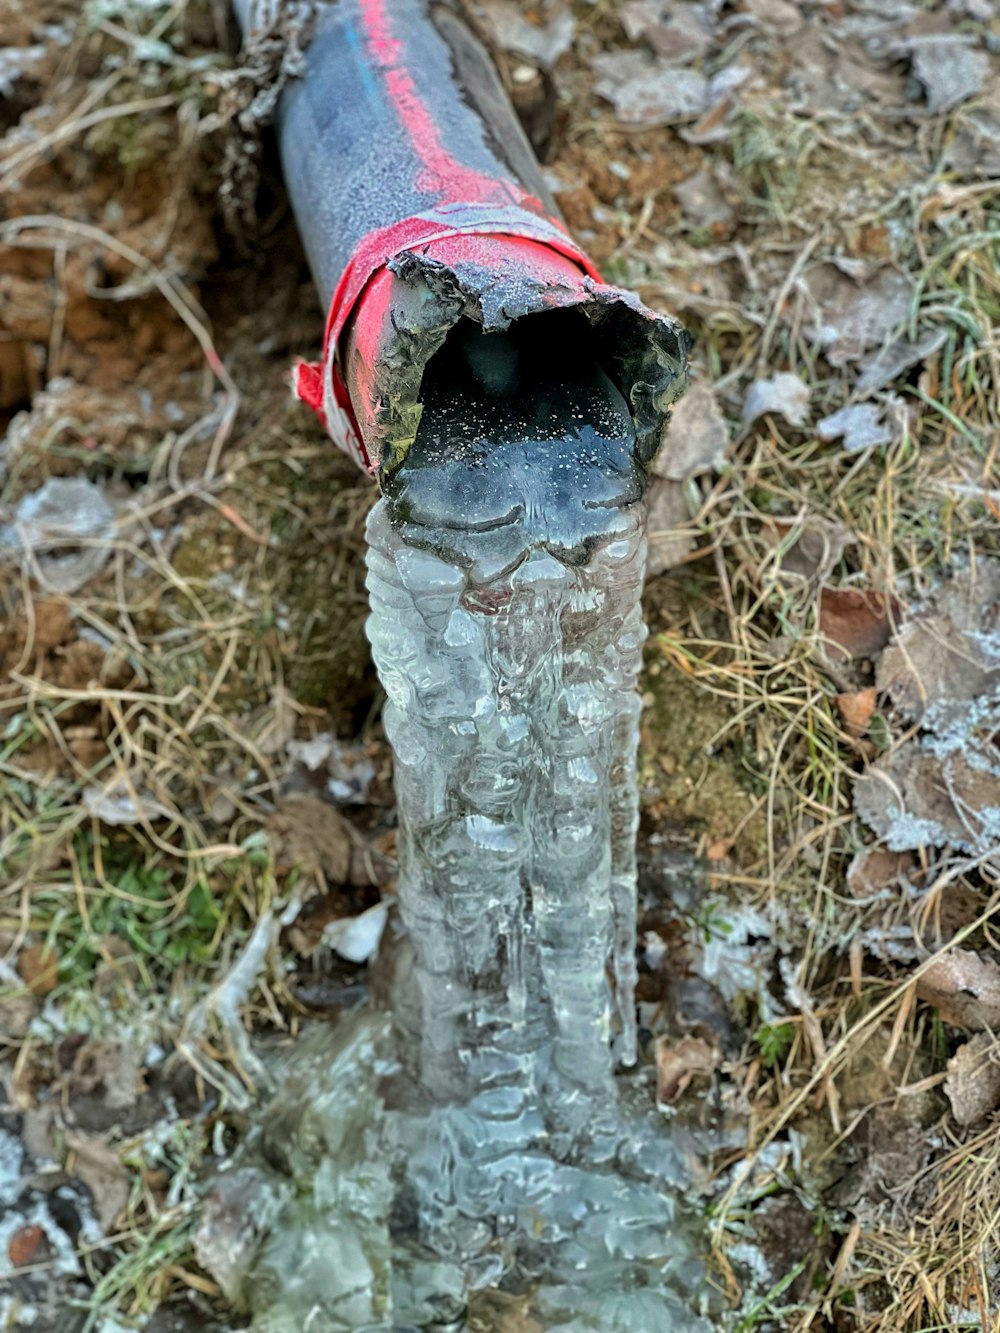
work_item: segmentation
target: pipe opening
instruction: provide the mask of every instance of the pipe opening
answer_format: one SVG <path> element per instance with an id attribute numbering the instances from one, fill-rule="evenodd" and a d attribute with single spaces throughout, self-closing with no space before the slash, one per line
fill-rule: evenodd
<path id="1" fill-rule="evenodd" d="M 419 394 L 422 411 L 414 442 L 397 472 L 382 481 L 393 522 L 405 528 L 408 540 L 467 566 L 481 559 L 487 546 L 514 554 L 542 547 L 568 564 L 584 562 L 597 544 L 620 532 L 643 493 L 644 472 L 638 457 L 636 431 L 627 401 L 603 367 L 599 336 L 579 311 L 562 310 L 526 317 L 503 331 L 486 332 L 470 318 L 460 318 L 427 364 Z"/>

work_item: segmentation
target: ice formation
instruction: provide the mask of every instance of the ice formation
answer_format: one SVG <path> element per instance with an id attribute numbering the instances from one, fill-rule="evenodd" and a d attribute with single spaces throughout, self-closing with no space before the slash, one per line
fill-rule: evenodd
<path id="1" fill-rule="evenodd" d="M 605 373 L 572 340 L 543 338 L 568 326 L 545 315 L 525 332 L 492 338 L 462 327 L 427 370 L 422 425 L 402 467 L 384 486 L 368 523 L 369 640 L 386 695 L 384 724 L 394 752 L 398 814 L 399 907 L 409 940 L 390 973 L 392 1040 L 377 1037 L 378 1015 L 347 1020 L 305 1077 L 283 1072 L 278 1094 L 221 1193 L 219 1214 L 202 1239 L 203 1261 L 255 1310 L 255 1332 L 462 1329 L 470 1292 L 493 1286 L 531 1292 L 536 1318 L 560 1333 L 701 1333 L 708 1327 L 691 1309 L 701 1270 L 679 1205 L 677 1156 L 652 1119 L 622 1113 L 614 1067 L 635 1062 L 635 891 L 637 679 L 643 642 L 643 476 L 628 407 Z M 270 1215 L 269 1238 L 257 1249 L 232 1248 L 219 1219 L 238 1219 L 242 1208 Z M 323 1299 L 323 1255 L 331 1270 L 329 1297 Z M 259 1275 L 286 1274 L 269 1288 Z"/>
<path id="2" fill-rule="evenodd" d="M 645 565 L 641 471 L 626 403 L 600 368 L 566 344 L 537 353 L 544 316 L 523 340 L 462 334 L 427 376 L 423 424 L 405 464 L 371 514 L 368 527 L 369 640 L 387 699 L 383 721 L 394 752 L 399 823 L 399 899 L 415 958 L 411 975 L 397 986 L 393 1012 L 410 1088 L 432 1113 L 413 1117 L 402 1131 L 421 1240 L 436 1254 L 458 1252 L 473 1286 L 500 1281 L 514 1272 L 568 1281 L 586 1271 L 590 1302 L 613 1293 L 624 1313 L 574 1327 L 640 1328 L 628 1291 L 642 1289 L 653 1329 L 695 1328 L 687 1308 L 680 1324 L 664 1276 L 684 1247 L 667 1239 L 674 1209 L 653 1184 L 619 1170 L 625 1142 L 643 1131 L 624 1124 L 617 1103 L 613 1065 L 635 1062 L 635 843 L 638 815 L 635 767 L 640 705 L 635 686 L 646 632 L 640 603 Z"/>

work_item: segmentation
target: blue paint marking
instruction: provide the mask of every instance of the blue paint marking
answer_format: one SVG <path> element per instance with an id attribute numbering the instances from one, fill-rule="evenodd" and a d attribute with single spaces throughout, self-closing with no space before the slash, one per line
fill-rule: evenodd
<path id="1" fill-rule="evenodd" d="M 361 83 L 368 98 L 384 108 L 386 101 L 383 85 L 374 74 L 365 52 L 363 40 L 355 26 L 348 21 L 344 28 L 344 39 L 352 57 Z"/>

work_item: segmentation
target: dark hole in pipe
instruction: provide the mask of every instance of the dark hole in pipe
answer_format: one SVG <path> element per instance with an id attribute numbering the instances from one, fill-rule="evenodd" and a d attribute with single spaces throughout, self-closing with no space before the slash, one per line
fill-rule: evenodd
<path id="1" fill-rule="evenodd" d="M 420 396 L 424 411 L 416 438 L 400 470 L 384 484 L 395 521 L 406 525 L 411 537 L 451 558 L 462 557 L 463 537 L 518 526 L 531 544 L 544 545 L 570 562 L 585 559 L 595 540 L 607 530 L 607 511 L 629 508 L 641 498 L 644 476 L 637 457 L 635 428 L 625 399 L 603 367 L 601 340 L 584 316 L 564 309 L 522 318 L 503 332 L 485 334 L 473 320 L 461 319 L 426 366 Z"/>

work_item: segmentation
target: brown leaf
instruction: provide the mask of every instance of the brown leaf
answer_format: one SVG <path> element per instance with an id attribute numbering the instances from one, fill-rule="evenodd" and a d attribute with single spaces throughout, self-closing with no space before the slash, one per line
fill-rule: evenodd
<path id="1" fill-rule="evenodd" d="M 130 1041 L 116 1041 L 112 1039 L 95 1039 L 85 1042 L 75 1053 L 66 1084 L 72 1099 L 96 1096 L 106 1108 L 112 1111 L 124 1111 L 134 1106 L 145 1089 L 143 1077 L 143 1058 L 141 1049 Z"/>
<path id="2" fill-rule="evenodd" d="M 803 580 L 821 582 L 827 578 L 840 560 L 844 552 L 855 540 L 851 530 L 841 523 L 816 516 L 810 516 L 798 522 L 767 518 L 762 521 L 759 532 L 760 537 L 767 547 L 775 574 L 790 575 Z"/>
<path id="3" fill-rule="evenodd" d="M 28 988 L 35 995 L 42 996 L 50 994 L 58 986 L 58 954 L 43 941 L 22 950 L 17 961 L 18 971 Z"/>
<path id="4" fill-rule="evenodd" d="M 696 1075 L 711 1075 L 717 1067 L 720 1057 L 719 1050 L 701 1038 L 688 1036 L 673 1044 L 665 1037 L 657 1038 L 655 1046 L 657 1077 L 657 1104 L 670 1105 L 677 1101 Z"/>
<path id="5" fill-rule="evenodd" d="M 65 1141 L 74 1156 L 74 1173 L 86 1184 L 92 1195 L 98 1220 L 104 1232 L 109 1233 L 128 1201 L 130 1176 L 117 1155 L 101 1138 L 68 1130 Z"/>
<path id="6" fill-rule="evenodd" d="M 725 837 L 714 840 L 707 845 L 705 849 L 705 857 L 708 862 L 715 862 L 724 860 L 731 850 L 734 844 L 734 838 Z"/>
<path id="7" fill-rule="evenodd" d="M 878 668 L 877 683 L 879 690 L 889 694 L 896 706 L 911 719 L 919 720 L 929 707 L 945 708 L 953 713 L 960 704 L 989 696 L 1000 684 L 1000 671 L 976 633 L 964 632 L 950 615 L 927 614 L 912 619 L 900 628 L 892 645 L 885 652 Z"/>
<path id="8" fill-rule="evenodd" d="M 1000 1027 L 1000 965 L 973 952 L 956 948 L 941 959 L 931 964 L 917 982 L 917 993 L 919 997 L 935 1006 L 944 1022 L 971 1031 L 993 1031 Z"/>
<path id="9" fill-rule="evenodd" d="M 820 598 L 819 631 L 830 646 L 831 655 L 846 660 L 876 657 L 889 641 L 899 609 L 895 597 L 872 590 L 844 589 L 823 587 Z"/>
<path id="10" fill-rule="evenodd" d="M 909 872 L 917 864 L 912 852 L 895 852 L 879 845 L 855 856 L 847 870 L 847 887 L 854 898 L 862 899 L 870 897 L 887 887 L 901 886 L 909 880 Z"/>
<path id="11" fill-rule="evenodd" d="M 990 855 L 996 852 L 995 812 L 1000 802 L 1000 777 L 980 766 L 972 737 L 967 746 L 968 754 L 952 753 L 941 759 L 908 743 L 882 757 L 857 778 L 854 787 L 855 812 L 881 837 L 900 849 L 952 845 L 979 855 Z"/>
<path id="12" fill-rule="evenodd" d="M 873 686 L 853 693 L 841 693 L 834 696 L 834 701 L 841 716 L 848 734 L 859 739 L 867 730 L 875 709 L 876 691 Z"/>
<path id="13" fill-rule="evenodd" d="M 976 1035 L 960 1047 L 949 1061 L 944 1088 L 956 1121 L 964 1126 L 973 1124 L 989 1115 L 1000 1105 L 1000 1049 L 993 1034 L 983 1032 Z"/>
<path id="14" fill-rule="evenodd" d="M 349 884 L 362 887 L 378 883 L 376 855 L 359 832 L 334 806 L 312 794 L 296 793 L 284 798 L 268 822 L 268 831 L 274 843 L 276 863 L 283 871 L 298 867 L 307 878 L 322 886 L 329 884 Z"/>
<path id="15" fill-rule="evenodd" d="M 862 358 L 867 349 L 881 346 L 903 326 L 909 313 L 913 282 L 908 275 L 889 267 L 865 276 L 865 280 L 860 283 L 833 263 L 822 263 L 811 270 L 801 284 L 813 309 L 813 320 L 805 325 L 804 334 L 822 347 L 830 364 L 839 367 Z"/>
<path id="16" fill-rule="evenodd" d="M 648 489 L 647 529 L 648 549 L 646 576 L 651 578 L 681 563 L 697 544 L 692 530 L 690 513 L 682 484 L 653 476 Z"/>

